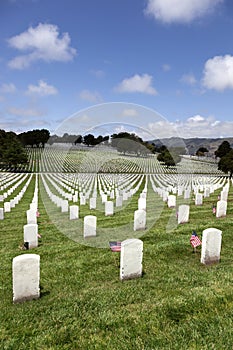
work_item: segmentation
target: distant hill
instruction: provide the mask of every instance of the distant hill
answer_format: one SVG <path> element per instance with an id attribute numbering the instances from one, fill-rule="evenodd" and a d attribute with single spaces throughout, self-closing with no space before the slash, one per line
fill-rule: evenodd
<path id="1" fill-rule="evenodd" d="M 225 138 L 190 138 L 186 139 L 182 138 L 172 137 L 171 138 L 167 138 L 151 140 L 150 143 L 154 143 L 157 146 L 166 145 L 168 148 L 173 147 L 184 147 L 184 144 L 189 154 L 194 155 L 199 148 L 200 147 L 206 147 L 209 151 L 209 155 L 214 155 L 214 153 L 222 142 L 227 140 L 230 144 L 232 148 L 233 146 L 233 137 Z"/>

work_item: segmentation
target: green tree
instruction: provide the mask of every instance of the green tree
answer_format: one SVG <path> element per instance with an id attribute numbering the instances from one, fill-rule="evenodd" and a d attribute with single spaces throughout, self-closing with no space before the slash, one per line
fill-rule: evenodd
<path id="1" fill-rule="evenodd" d="M 217 157 L 221 158 L 227 154 L 229 151 L 230 153 L 231 148 L 230 143 L 227 141 L 223 141 L 219 146 L 217 150 L 215 152 L 216 159 Z"/>
<path id="2" fill-rule="evenodd" d="M 2 166 L 5 166 L 13 168 L 15 170 L 20 165 L 27 163 L 28 160 L 27 157 L 25 150 L 16 134 L 12 132 L 5 132 L 4 130 L 0 130 L 0 161 Z"/>
<path id="3" fill-rule="evenodd" d="M 95 135 L 89 134 L 88 134 L 84 136 L 83 139 L 83 143 L 87 145 L 87 146 L 91 146 L 89 145 L 94 146 L 96 144 L 96 140 L 94 136 Z"/>
<path id="4" fill-rule="evenodd" d="M 230 172 L 230 178 L 232 178 L 233 170 L 233 149 L 231 149 L 228 153 L 221 157 L 221 158 L 218 164 L 218 169 L 221 170 L 226 173 Z"/>
<path id="5" fill-rule="evenodd" d="M 205 156 L 205 152 L 206 153 L 210 151 L 205 147 L 198 147 L 200 148 L 196 151 L 196 155 L 199 156 Z"/>

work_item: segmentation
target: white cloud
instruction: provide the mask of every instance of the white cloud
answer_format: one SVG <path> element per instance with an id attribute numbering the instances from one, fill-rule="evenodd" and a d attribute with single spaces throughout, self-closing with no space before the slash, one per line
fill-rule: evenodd
<path id="1" fill-rule="evenodd" d="M 29 67 L 33 63 L 37 61 L 43 61 L 48 62 L 57 61 L 64 62 L 72 60 L 76 53 L 76 49 L 70 47 L 70 38 L 68 33 L 63 33 L 59 38 L 59 30 L 56 25 L 48 24 L 44 24 L 40 23 L 36 28 L 31 27 L 26 31 L 9 39 L 8 40 L 9 45 L 14 48 L 22 52 L 29 52 L 24 55 L 17 56 L 11 60 L 8 64 L 10 68 L 15 69 L 23 69 Z"/>
<path id="2" fill-rule="evenodd" d="M 55 95 L 59 92 L 58 91 L 54 86 L 48 84 L 42 80 L 41 79 L 38 83 L 38 85 L 29 85 L 27 90 L 26 93 L 28 95 L 37 95 L 42 96 Z"/>
<path id="3" fill-rule="evenodd" d="M 183 23 L 187 23 L 192 21 L 197 18 L 199 18 L 207 14 L 212 10 L 213 10 L 215 6 L 223 2 L 225 0 L 147 0 L 147 6 L 145 10 L 145 14 L 151 15 L 157 20 L 167 23 L 177 22 Z"/>
<path id="4" fill-rule="evenodd" d="M 181 77 L 180 81 L 184 83 L 193 86 L 191 85 L 195 85 L 197 81 L 195 77 L 192 73 L 188 73 L 190 74 L 185 74 Z"/>
<path id="5" fill-rule="evenodd" d="M 89 102 L 94 103 L 102 102 L 103 100 L 101 96 L 98 92 L 94 91 L 94 92 L 87 90 L 83 90 L 79 95 L 80 98 Z"/>
<path id="6" fill-rule="evenodd" d="M 196 115 L 194 116 L 187 119 L 188 124 L 189 122 L 192 123 L 197 123 L 205 121 L 205 118 L 199 115 Z"/>
<path id="7" fill-rule="evenodd" d="M 123 93 L 143 93 L 153 95 L 157 95 L 157 91 L 156 90 L 152 85 L 152 76 L 145 74 L 141 75 L 135 74 L 135 75 L 129 78 L 124 79 L 116 88 L 116 91 Z"/>
<path id="8" fill-rule="evenodd" d="M 1 85 L 0 90 L 1 93 L 12 93 L 16 92 L 16 88 L 14 84 L 12 83 L 5 84 L 5 83 Z"/>
<path id="9" fill-rule="evenodd" d="M 226 89 L 233 89 L 233 56 L 227 55 L 223 56 L 216 56 L 206 61 L 204 69 L 204 73 L 202 81 L 204 87 L 208 89 L 213 89 L 218 91 L 222 91 Z"/>
<path id="10" fill-rule="evenodd" d="M 232 136 L 233 132 L 233 121 L 222 121 L 216 120 L 213 116 L 204 117 L 200 115 L 194 115 L 196 116 L 190 117 L 183 121 L 179 121 L 171 122 L 165 119 L 154 123 L 149 123 L 147 127 L 151 134 L 155 136 L 155 138 L 164 138 L 174 137 L 190 138 L 195 137 L 202 138 L 200 137 L 209 138 L 228 137 Z"/>

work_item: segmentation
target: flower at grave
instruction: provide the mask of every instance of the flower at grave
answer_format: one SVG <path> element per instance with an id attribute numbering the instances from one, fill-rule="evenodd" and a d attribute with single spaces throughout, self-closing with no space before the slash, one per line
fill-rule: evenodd
<path id="1" fill-rule="evenodd" d="M 40 215 L 39 211 L 37 209 L 36 213 L 36 217 L 39 217 Z"/>
<path id="2" fill-rule="evenodd" d="M 39 233 L 37 234 L 38 238 L 41 238 L 41 235 Z"/>
<path id="3" fill-rule="evenodd" d="M 190 242 L 193 248 L 197 248 L 196 247 L 201 245 L 202 243 L 197 234 L 196 231 L 192 231 L 192 234 L 190 238 Z"/>
<path id="4" fill-rule="evenodd" d="M 121 242 L 117 241 L 111 241 L 110 243 L 109 241 L 110 248 L 112 252 L 120 252 L 121 250 Z"/>

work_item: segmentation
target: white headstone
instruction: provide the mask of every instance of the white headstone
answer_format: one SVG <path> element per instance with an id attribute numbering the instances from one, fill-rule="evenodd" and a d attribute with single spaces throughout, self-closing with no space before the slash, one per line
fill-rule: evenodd
<path id="1" fill-rule="evenodd" d="M 38 225 L 36 224 L 26 224 L 28 225 L 24 225 L 24 242 L 28 242 L 28 247 L 29 249 L 34 248 L 38 246 Z"/>
<path id="2" fill-rule="evenodd" d="M 176 196 L 174 195 L 169 195 L 167 200 L 167 204 L 169 208 L 174 208 L 176 205 Z"/>
<path id="3" fill-rule="evenodd" d="M 189 220 L 189 215 L 190 209 L 189 205 L 180 205 L 178 209 L 178 224 L 185 223 L 187 223 Z"/>
<path id="4" fill-rule="evenodd" d="M 146 226 L 146 214 L 145 210 L 136 210 L 134 213 L 134 231 L 143 230 L 145 230 Z"/>
<path id="5" fill-rule="evenodd" d="M 210 196 L 210 188 L 208 187 L 206 187 L 204 191 L 204 197 L 206 198 Z"/>
<path id="6" fill-rule="evenodd" d="M 102 194 L 101 199 L 103 204 L 104 203 L 107 201 L 107 194 Z"/>
<path id="7" fill-rule="evenodd" d="M 4 210 L 5 214 L 6 212 L 10 212 L 11 210 L 10 202 L 5 202 L 4 205 Z"/>
<path id="8" fill-rule="evenodd" d="M 89 208 L 92 209 L 96 209 L 96 197 L 91 197 L 89 203 Z"/>
<path id="9" fill-rule="evenodd" d="M 195 198 L 195 205 L 202 205 L 203 203 L 203 195 L 200 193 L 196 193 Z"/>
<path id="10" fill-rule="evenodd" d="M 201 263 L 205 264 L 209 264 L 219 262 L 220 260 L 221 245 L 222 237 L 222 231 L 218 229 L 214 228 L 208 228 L 203 231 L 202 238 L 201 262 Z"/>
<path id="11" fill-rule="evenodd" d="M 18 302 L 22 302 L 27 300 L 38 299 L 40 296 L 40 289 L 39 285 L 40 281 L 40 256 L 36 254 L 24 254 L 14 258 L 12 263 L 13 281 L 13 301 L 14 303 Z"/>
<path id="12" fill-rule="evenodd" d="M 88 215 L 84 217 L 84 238 L 95 236 L 97 236 L 96 235 L 97 217 L 92 215 Z"/>
<path id="13" fill-rule="evenodd" d="M 190 197 L 190 190 L 188 189 L 187 188 L 184 192 L 184 199 L 189 199 Z"/>
<path id="14" fill-rule="evenodd" d="M 138 210 L 145 210 L 146 212 L 146 198 L 144 197 L 140 197 L 138 200 Z"/>
<path id="15" fill-rule="evenodd" d="M 128 240 L 124 240 L 121 244 L 120 266 L 120 279 L 123 280 L 135 278 L 143 276 L 142 275 L 142 271 L 143 249 L 143 243 L 141 240 L 137 239 L 126 239 Z"/>
<path id="16" fill-rule="evenodd" d="M 81 195 L 80 198 L 80 205 L 86 205 L 86 199 L 85 195 Z"/>
<path id="17" fill-rule="evenodd" d="M 70 208 L 70 220 L 80 219 L 79 218 L 79 206 L 75 205 L 71 205 Z"/>
<path id="18" fill-rule="evenodd" d="M 219 196 L 221 196 L 221 200 L 223 201 L 227 201 L 228 197 L 228 190 L 224 189 L 221 191 L 221 195 Z"/>
<path id="19" fill-rule="evenodd" d="M 61 203 L 61 212 L 64 213 L 69 211 L 69 205 L 68 200 L 62 200 Z"/>
<path id="20" fill-rule="evenodd" d="M 0 208 L 0 220 L 3 220 L 4 218 L 4 209 L 2 208 Z"/>
<path id="21" fill-rule="evenodd" d="M 217 202 L 216 213 L 216 218 L 224 217 L 226 216 L 227 208 L 227 202 L 225 200 L 221 200 Z"/>
<path id="22" fill-rule="evenodd" d="M 30 210 L 32 209 L 28 210 L 27 211 L 27 224 L 36 224 L 37 222 L 36 210 Z"/>
<path id="23" fill-rule="evenodd" d="M 112 201 L 106 201 L 105 204 L 105 216 L 112 216 L 114 213 L 114 205 Z"/>
<path id="24" fill-rule="evenodd" d="M 116 199 L 116 207 L 121 207 L 123 203 L 123 197 L 122 196 L 118 196 Z"/>

